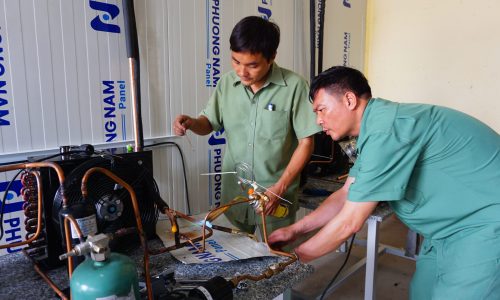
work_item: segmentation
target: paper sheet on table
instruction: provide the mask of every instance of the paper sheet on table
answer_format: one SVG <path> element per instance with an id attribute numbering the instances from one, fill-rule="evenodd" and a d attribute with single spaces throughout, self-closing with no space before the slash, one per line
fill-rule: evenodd
<path id="1" fill-rule="evenodd" d="M 199 254 L 195 247 L 191 246 L 181 248 L 170 252 L 178 260 L 186 264 L 202 264 L 231 261 L 264 256 L 275 256 L 269 250 L 265 243 L 255 241 L 249 237 L 242 235 L 228 233 L 217 230 L 213 230 L 213 234 L 206 242 L 205 251 Z M 156 232 L 166 247 L 168 247 L 175 244 L 174 237 L 171 231 L 171 225 L 168 219 L 160 219 L 157 223 L 156 228 Z M 185 220 L 178 218 L 178 224 L 180 228 L 180 232 L 189 237 L 193 238 L 201 234 L 201 227 Z M 225 216 L 221 215 L 214 223 L 222 226 L 226 226 L 230 222 L 224 220 Z M 202 220 L 204 216 L 194 217 L 195 219 Z M 201 246 L 201 241 L 194 244 L 199 247 Z"/>

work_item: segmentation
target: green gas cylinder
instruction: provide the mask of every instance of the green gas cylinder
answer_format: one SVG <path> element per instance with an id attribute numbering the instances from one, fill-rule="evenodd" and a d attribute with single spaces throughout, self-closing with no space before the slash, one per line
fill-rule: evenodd
<path id="1" fill-rule="evenodd" d="M 109 252 L 109 237 L 104 234 L 100 234 L 95 236 L 90 236 L 85 243 L 76 246 L 67 256 L 81 255 L 90 252 L 92 258 L 88 258 L 77 267 L 73 273 L 70 282 L 71 295 L 73 300 L 101 299 L 106 300 L 118 299 L 122 300 L 135 299 L 140 299 L 137 273 L 135 263 L 128 257 L 124 255 Z"/>

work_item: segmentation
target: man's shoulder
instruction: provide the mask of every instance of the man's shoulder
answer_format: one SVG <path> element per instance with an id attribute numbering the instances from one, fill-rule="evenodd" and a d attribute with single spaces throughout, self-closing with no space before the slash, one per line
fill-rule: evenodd
<path id="1" fill-rule="evenodd" d="M 280 67 L 278 66 L 282 73 L 284 80 L 288 83 L 293 84 L 308 85 L 307 81 L 303 76 L 296 72 L 288 69 L 286 68 Z"/>

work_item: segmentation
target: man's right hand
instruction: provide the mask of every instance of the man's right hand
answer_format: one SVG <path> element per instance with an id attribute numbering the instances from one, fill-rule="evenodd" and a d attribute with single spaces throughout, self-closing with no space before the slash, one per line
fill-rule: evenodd
<path id="1" fill-rule="evenodd" d="M 271 234 L 268 238 L 268 242 L 272 249 L 280 249 L 283 247 L 296 240 L 297 236 L 296 232 L 294 231 L 292 227 L 293 225 L 285 227 L 284 227 L 274 231 Z"/>
<path id="2" fill-rule="evenodd" d="M 175 135 L 180 136 L 184 136 L 189 128 L 192 126 L 194 121 L 190 116 L 184 115 L 178 115 L 175 119 L 173 123 L 173 130 Z"/>

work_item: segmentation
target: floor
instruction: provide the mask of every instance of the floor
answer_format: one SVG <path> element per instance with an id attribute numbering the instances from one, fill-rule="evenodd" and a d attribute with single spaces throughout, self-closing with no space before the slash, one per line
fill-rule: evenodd
<path id="1" fill-rule="evenodd" d="M 411 260 L 388 254 L 384 254 L 379 257 L 376 278 L 376 299 L 380 300 L 403 299 L 408 299 L 408 292 L 410 280 L 415 268 L 415 262 Z M 315 272 L 308 278 L 293 288 L 292 295 L 292 299 L 314 299 L 320 296 L 323 291 L 334 275 L 345 260 L 346 254 L 341 252 L 335 252 L 316 260 L 311 263 L 315 268 Z M 395 216 L 391 216 L 380 225 L 379 236 L 379 243 L 386 244 L 395 247 L 404 248 L 406 240 L 407 229 Z M 336 290 L 323 299 L 340 299 L 347 300 L 364 298 L 364 267 L 361 270 L 347 280 Z M 366 248 L 362 246 L 354 245 L 349 259 L 343 270 L 347 270 L 352 265 L 365 256 Z M 362 239 L 366 238 L 366 226 L 357 234 L 356 238 Z"/>

